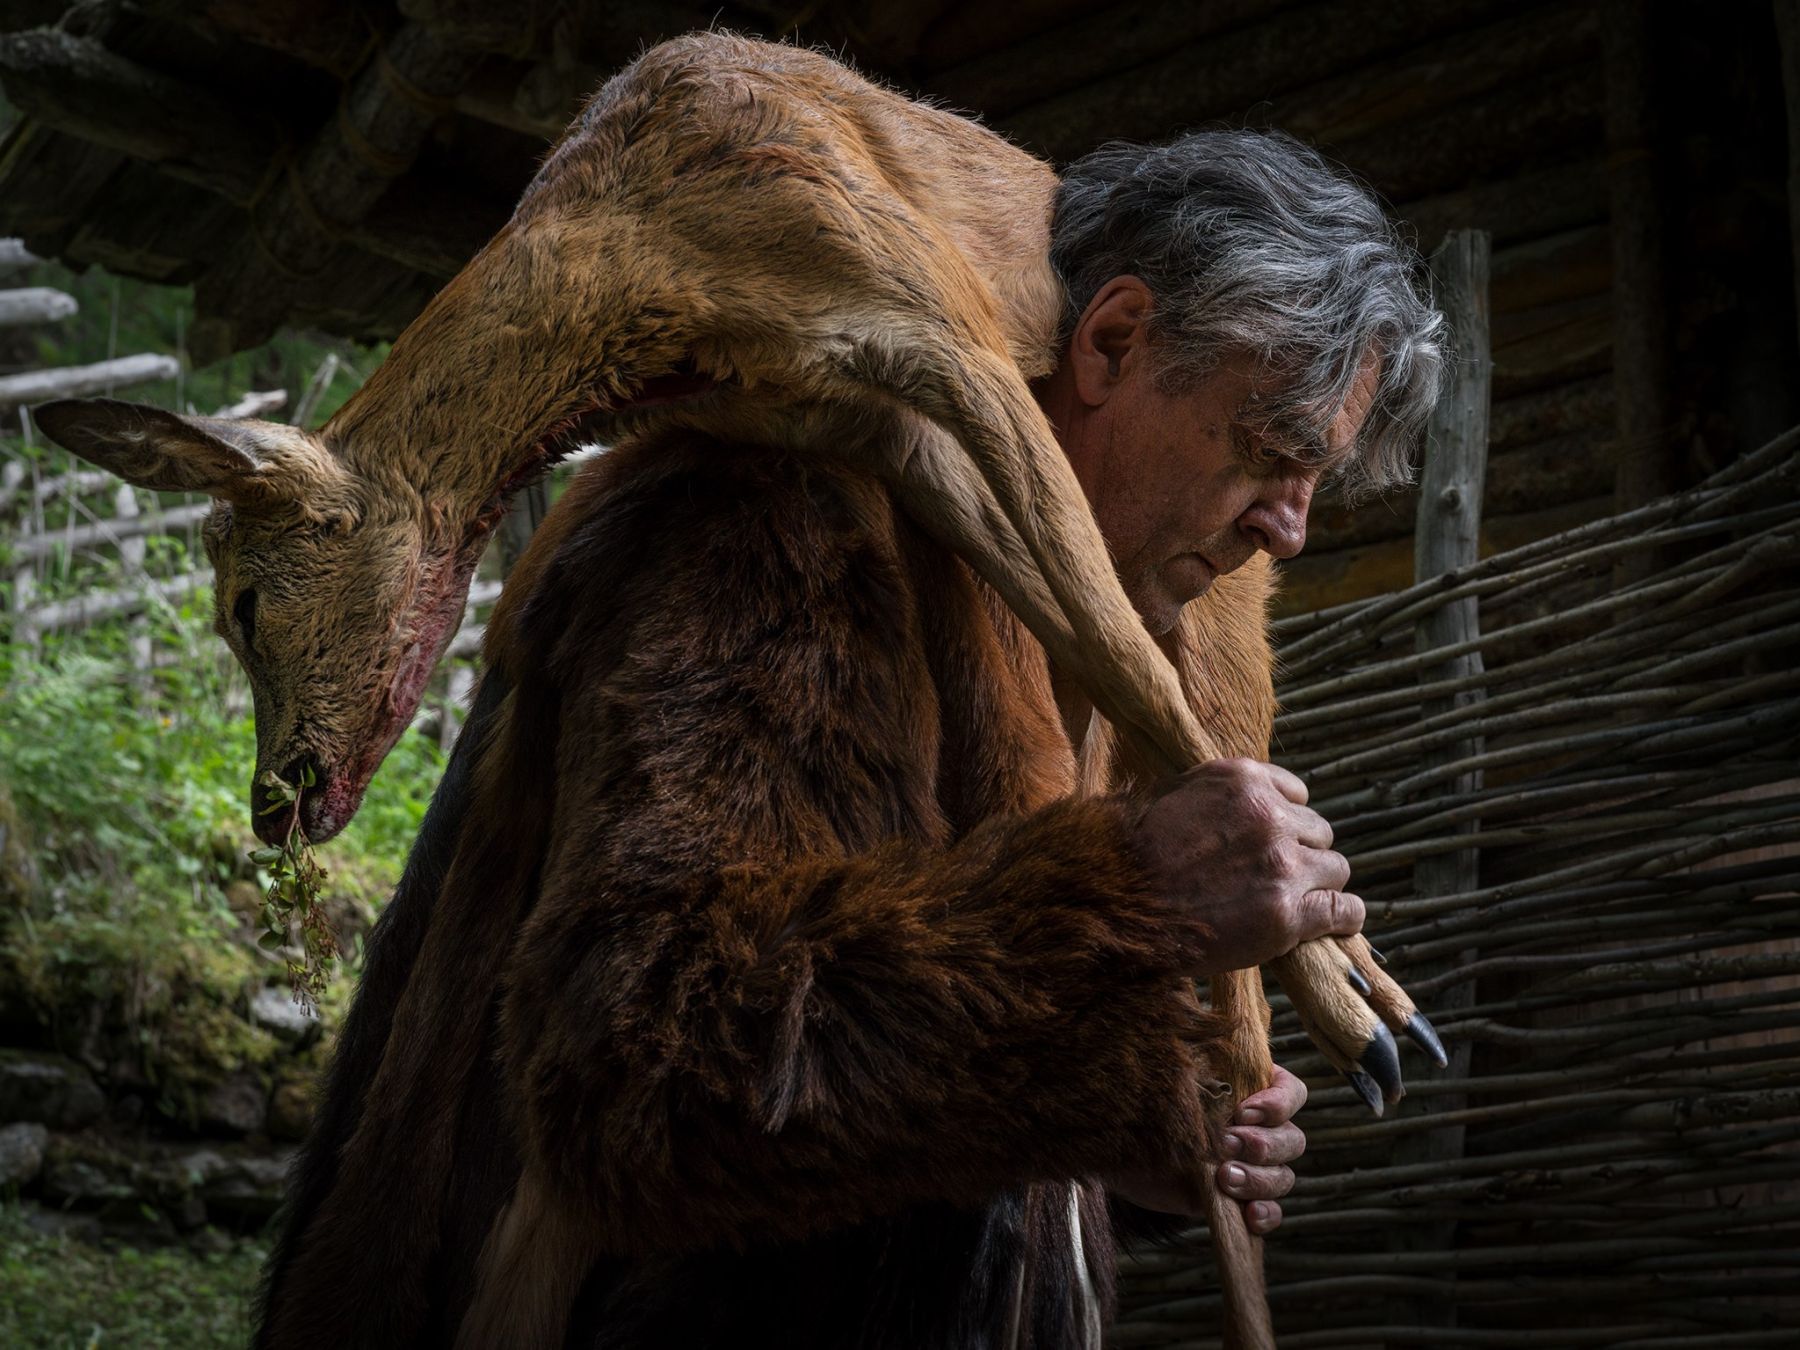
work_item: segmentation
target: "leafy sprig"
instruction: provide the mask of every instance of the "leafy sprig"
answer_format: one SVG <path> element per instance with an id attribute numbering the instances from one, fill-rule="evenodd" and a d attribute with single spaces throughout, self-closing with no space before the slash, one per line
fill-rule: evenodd
<path id="1" fill-rule="evenodd" d="M 261 847 L 249 853 L 250 860 L 267 872 L 270 880 L 260 913 L 264 929 L 258 944 L 263 950 L 286 953 L 286 966 L 295 1001 L 311 1013 L 328 985 L 338 957 L 337 937 L 321 899 L 328 873 L 317 861 L 311 845 L 300 825 L 300 795 L 317 782 L 311 764 L 304 766 L 299 784 L 289 784 L 271 769 L 258 780 L 273 798 L 258 814 L 288 813 L 287 829 L 280 844 Z"/>

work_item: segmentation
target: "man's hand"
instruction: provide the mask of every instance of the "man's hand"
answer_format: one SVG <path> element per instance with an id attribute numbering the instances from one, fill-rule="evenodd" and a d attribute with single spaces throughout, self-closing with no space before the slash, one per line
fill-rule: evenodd
<path id="1" fill-rule="evenodd" d="M 1300 1157 L 1305 1147 L 1304 1134 L 1291 1120 L 1307 1099 L 1303 1082 L 1279 1066 L 1275 1066 L 1272 1085 L 1242 1101 L 1223 1138 L 1224 1158 L 1216 1175 L 1221 1192 L 1244 1203 L 1247 1225 L 1252 1233 L 1266 1234 L 1278 1227 L 1283 1217 L 1279 1201 L 1295 1184 L 1290 1164 Z M 1204 1218 L 1207 1200 L 1196 1179 L 1139 1173 L 1107 1178 L 1107 1187 L 1135 1206 L 1159 1212 Z"/>
<path id="2" fill-rule="evenodd" d="M 1347 860 L 1332 849 L 1331 825 L 1305 805 L 1308 791 L 1299 778 L 1277 766 L 1244 759 L 1210 761 L 1188 771 L 1151 803 L 1138 823 L 1138 851 L 1168 897 L 1203 920 L 1219 937 L 1200 975 L 1260 965 L 1310 939 L 1332 934 L 1351 935 L 1360 931 L 1365 914 L 1361 899 L 1342 890 L 1350 878 Z"/>
<path id="3" fill-rule="evenodd" d="M 1279 1226 L 1283 1217 L 1279 1200 L 1291 1190 L 1295 1179 L 1290 1165 L 1304 1153 L 1305 1137 L 1292 1118 L 1305 1103 L 1307 1093 L 1304 1083 L 1277 1064 L 1272 1085 L 1242 1101 L 1224 1137 L 1223 1146 L 1227 1161 L 1218 1170 L 1218 1184 L 1224 1193 L 1245 1203 L 1247 1225 L 1252 1233 L 1267 1234 Z"/>

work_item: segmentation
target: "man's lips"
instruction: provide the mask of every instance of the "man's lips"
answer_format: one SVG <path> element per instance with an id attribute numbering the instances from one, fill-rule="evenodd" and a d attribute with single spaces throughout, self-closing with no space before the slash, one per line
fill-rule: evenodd
<path id="1" fill-rule="evenodd" d="M 1184 553 L 1170 560 L 1163 568 L 1163 579 L 1172 595 L 1185 599 L 1192 599 L 1204 593 L 1218 576 L 1218 571 L 1199 553 Z"/>

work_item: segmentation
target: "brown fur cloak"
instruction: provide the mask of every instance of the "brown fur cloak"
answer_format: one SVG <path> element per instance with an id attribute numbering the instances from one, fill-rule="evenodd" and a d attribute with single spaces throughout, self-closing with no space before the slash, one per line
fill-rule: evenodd
<path id="1" fill-rule="evenodd" d="M 684 435 L 619 448 L 585 475 L 543 526 L 489 630 L 490 671 L 395 901 L 382 918 L 268 1276 L 261 1347 L 447 1345 L 469 1301 L 480 1246 L 528 1157 L 591 1222 L 602 1257 L 581 1286 L 567 1344 L 589 1348 L 1082 1346 L 1111 1307 L 1115 1206 L 1091 1178 L 1113 1171 L 1190 1167 L 1209 1150 L 1209 1047 L 1220 1029 L 1191 993 L 1210 933 L 1157 896 L 1131 850 L 1127 801 L 1077 793 L 1108 778 L 1093 745 L 1079 767 L 1056 712 L 1042 650 L 971 574 L 897 516 L 882 488 L 839 467 Z M 1271 709 L 1263 613 L 1267 576 L 1258 568 L 1193 606 L 1179 664 L 1208 727 L 1239 752 L 1261 753 Z"/>

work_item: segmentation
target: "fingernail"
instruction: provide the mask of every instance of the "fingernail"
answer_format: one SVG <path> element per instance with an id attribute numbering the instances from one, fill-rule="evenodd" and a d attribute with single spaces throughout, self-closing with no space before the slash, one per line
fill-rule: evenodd
<path id="1" fill-rule="evenodd" d="M 1258 1108 L 1250 1107 L 1240 1110 L 1237 1114 L 1237 1124 L 1252 1126 L 1260 1125 L 1264 1118 L 1262 1110 Z"/>
<path id="2" fill-rule="evenodd" d="M 1223 1151 L 1227 1157 L 1238 1157 L 1242 1152 L 1242 1137 L 1234 1133 L 1228 1133 L 1224 1136 L 1223 1145 Z"/>
<path id="3" fill-rule="evenodd" d="M 1223 1168 L 1221 1173 L 1224 1183 L 1228 1188 L 1235 1189 L 1241 1188 L 1247 1180 L 1247 1175 L 1244 1168 L 1236 1164 L 1230 1164 Z"/>

